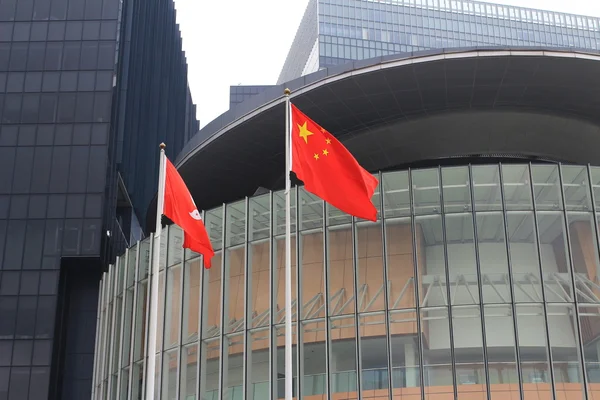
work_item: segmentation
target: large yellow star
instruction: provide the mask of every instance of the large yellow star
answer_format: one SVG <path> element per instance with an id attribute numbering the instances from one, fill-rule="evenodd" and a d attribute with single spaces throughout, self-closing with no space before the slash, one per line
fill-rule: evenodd
<path id="1" fill-rule="evenodd" d="M 299 129 L 299 136 L 303 138 L 306 144 L 307 142 L 308 144 L 308 136 L 310 136 L 314 134 L 308 130 L 307 127 L 307 122 L 305 121 L 303 125 L 297 124 L 297 125 Z"/>
<path id="2" fill-rule="evenodd" d="M 329 152 L 327 149 L 324 149 L 323 151 L 323 155 L 328 156 Z"/>

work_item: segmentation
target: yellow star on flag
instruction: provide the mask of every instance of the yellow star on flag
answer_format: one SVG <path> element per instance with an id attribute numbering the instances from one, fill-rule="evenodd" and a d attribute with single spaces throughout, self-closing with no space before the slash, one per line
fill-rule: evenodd
<path id="1" fill-rule="evenodd" d="M 331 144 L 331 139 L 327 138 L 326 139 L 326 144 Z"/>
<path id="2" fill-rule="evenodd" d="M 323 155 L 327 156 L 329 153 L 327 149 L 324 149 L 323 151 Z"/>
<path id="3" fill-rule="evenodd" d="M 318 160 L 319 158 L 319 156 L 316 152 L 314 155 L 315 160 Z"/>
<path id="4" fill-rule="evenodd" d="M 314 134 L 308 130 L 307 126 L 307 122 L 305 121 L 303 125 L 298 124 L 299 132 L 299 136 L 303 138 L 306 144 L 307 142 L 308 144 L 308 136 L 310 136 Z"/>

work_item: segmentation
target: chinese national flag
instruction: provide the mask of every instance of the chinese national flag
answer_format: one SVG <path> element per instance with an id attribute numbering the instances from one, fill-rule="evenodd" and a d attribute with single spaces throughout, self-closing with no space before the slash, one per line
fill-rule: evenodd
<path id="1" fill-rule="evenodd" d="M 365 170 L 359 164 L 349 151 L 332 135 L 309 118 L 292 104 L 291 108 L 292 162 L 292 170 L 304 183 L 306 190 L 316 195 L 342 211 L 357 217 L 373 221 L 377 220 L 377 210 L 370 200 L 378 184 L 378 180 Z"/>
<path id="2" fill-rule="evenodd" d="M 165 157 L 166 166 L 165 177 L 165 189 L 163 214 L 181 227 L 184 232 L 184 240 L 183 247 L 204 255 L 204 264 L 206 268 L 211 268 L 211 259 L 214 255 L 214 251 L 200 214 L 188 189 L 180 175 L 172 163 Z"/>

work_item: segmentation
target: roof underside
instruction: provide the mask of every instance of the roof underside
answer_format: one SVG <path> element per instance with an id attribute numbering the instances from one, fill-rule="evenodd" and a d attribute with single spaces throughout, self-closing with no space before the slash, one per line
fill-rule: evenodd
<path id="1" fill-rule="evenodd" d="M 251 195 L 260 187 L 275 189 L 283 185 L 285 108 L 282 95 L 284 86 L 293 90 L 291 101 L 305 113 L 338 137 L 368 170 L 375 171 L 422 161 L 461 156 L 482 155 L 539 157 L 551 160 L 600 165 L 600 57 L 596 54 L 526 49 L 510 51 L 486 50 L 457 50 L 359 62 L 339 67 L 331 71 L 321 71 L 277 87 L 232 109 L 204 128 L 190 141 L 178 159 L 179 168 L 200 208 L 205 209 Z"/>

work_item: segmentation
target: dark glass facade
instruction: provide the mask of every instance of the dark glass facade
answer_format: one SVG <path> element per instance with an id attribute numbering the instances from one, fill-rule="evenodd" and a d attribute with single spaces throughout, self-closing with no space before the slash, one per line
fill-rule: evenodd
<path id="1" fill-rule="evenodd" d="M 90 397 L 98 278 L 103 268 L 133 240 L 144 237 L 138 222 L 155 192 L 159 141 L 165 141 L 175 155 L 198 126 L 187 84 L 186 68 L 172 0 L 0 0 L 0 185 L 0 399 L 82 399 Z M 166 67 L 146 57 L 152 53 L 156 60 L 165 59 Z M 151 23 L 154 34 L 150 40 L 145 23 Z M 127 121 L 143 121 L 133 129 Z M 154 109 L 147 104 L 155 100 Z"/>
<path id="2" fill-rule="evenodd" d="M 434 49 L 482 46 L 489 47 L 545 46 L 594 50 L 600 49 L 600 22 L 598 18 L 465 0 L 395 0 L 377 1 L 355 0 L 312 0 L 308 7 L 279 78 L 279 83 L 285 82 L 314 71 L 355 60 L 359 60 L 394 54 Z"/>

